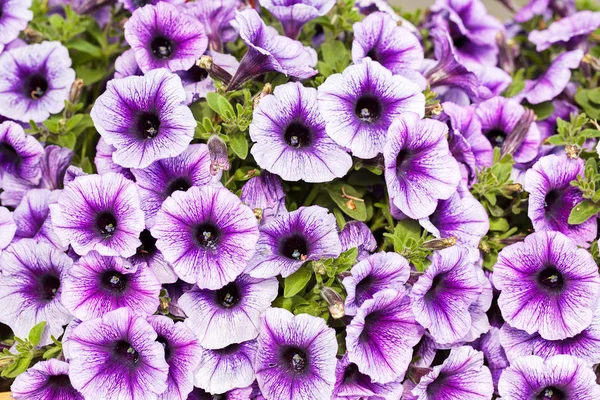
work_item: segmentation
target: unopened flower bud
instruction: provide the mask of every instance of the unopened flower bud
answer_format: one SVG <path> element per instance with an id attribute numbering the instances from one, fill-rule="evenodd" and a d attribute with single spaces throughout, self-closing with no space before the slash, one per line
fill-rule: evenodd
<path id="1" fill-rule="evenodd" d="M 253 102 L 253 108 L 257 108 L 258 105 L 261 100 L 265 97 L 273 92 L 273 88 L 271 84 L 270 83 L 266 83 L 263 88 L 263 90 L 254 97 Z"/>
<path id="2" fill-rule="evenodd" d="M 436 103 L 434 104 L 427 104 L 425 108 L 425 115 L 426 117 L 439 116 L 443 111 L 443 109 L 440 103 Z"/>
<path id="3" fill-rule="evenodd" d="M 82 92 L 84 85 L 84 81 L 79 78 L 74 81 L 74 82 L 71 87 L 69 95 L 69 103 L 74 104 L 78 103 L 81 98 Z"/>
<path id="4" fill-rule="evenodd" d="M 230 166 L 228 161 L 227 146 L 225 142 L 217 135 L 212 135 L 209 139 L 207 144 L 211 161 L 210 168 L 211 175 L 215 176 L 219 174 L 222 170 L 229 170 Z"/>
<path id="5" fill-rule="evenodd" d="M 600 71 L 600 59 L 595 57 L 588 53 L 587 55 L 586 53 L 582 60 L 583 63 L 588 64 L 594 69 L 597 71 Z"/>
<path id="6" fill-rule="evenodd" d="M 322 298 L 327 302 L 329 311 L 332 318 L 337 319 L 343 318 L 345 314 L 344 307 L 344 302 L 341 296 L 337 292 L 332 289 L 328 287 L 322 287 L 320 293 Z"/>
<path id="7" fill-rule="evenodd" d="M 207 71 L 210 76 L 214 79 L 222 82 L 226 85 L 228 85 L 232 78 L 231 74 L 221 67 L 215 64 L 212 57 L 207 55 L 203 55 L 196 63 L 197 66 Z"/>
<path id="8" fill-rule="evenodd" d="M 317 262 L 313 262 L 313 269 L 315 273 L 321 275 L 325 275 L 326 273 L 326 269 L 324 263 L 323 263 L 319 261 L 315 261 Z"/>
<path id="9" fill-rule="evenodd" d="M 423 243 L 423 247 L 430 250 L 441 250 L 455 245 L 457 241 L 457 237 L 451 236 L 446 238 L 432 239 L 427 241 Z"/>
<path id="10" fill-rule="evenodd" d="M 570 159 L 574 159 L 578 158 L 580 153 L 581 153 L 581 149 L 579 146 L 572 144 L 574 145 L 569 145 L 565 146 L 565 151 L 567 155 Z"/>

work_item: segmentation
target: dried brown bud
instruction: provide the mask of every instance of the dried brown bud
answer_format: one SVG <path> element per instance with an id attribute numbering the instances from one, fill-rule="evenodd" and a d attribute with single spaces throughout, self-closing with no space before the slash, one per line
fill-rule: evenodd
<path id="1" fill-rule="evenodd" d="M 565 146 L 565 151 L 567 155 L 570 159 L 574 159 L 578 158 L 580 153 L 581 153 L 581 149 L 579 146 L 575 145 L 569 145 Z"/>
<path id="2" fill-rule="evenodd" d="M 69 95 L 69 102 L 73 104 L 74 104 L 78 103 L 81 98 L 82 92 L 84 85 L 84 81 L 79 78 L 74 81 L 74 82 L 71 87 Z"/>
<path id="3" fill-rule="evenodd" d="M 322 298 L 327 302 L 329 311 L 332 318 L 337 319 L 344 317 L 345 313 L 344 306 L 344 302 L 342 298 L 339 293 L 328 287 L 322 287 L 320 293 Z"/>

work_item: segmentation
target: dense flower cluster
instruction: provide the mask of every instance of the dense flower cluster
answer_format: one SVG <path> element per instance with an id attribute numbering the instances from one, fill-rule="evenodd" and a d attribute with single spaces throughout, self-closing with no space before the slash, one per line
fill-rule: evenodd
<path id="1" fill-rule="evenodd" d="M 0 374 L 16 400 L 76 399 L 137 400 L 491 400 L 600 400 L 600 283 L 597 215 L 600 211 L 600 123 L 600 9 L 589 2 L 532 0 L 520 10 L 503 0 L 515 17 L 504 23 L 489 14 L 480 0 L 437 0 L 427 13 L 402 14 L 383 0 L 166 0 L 160 1 L 0 0 L 0 345 Z"/>

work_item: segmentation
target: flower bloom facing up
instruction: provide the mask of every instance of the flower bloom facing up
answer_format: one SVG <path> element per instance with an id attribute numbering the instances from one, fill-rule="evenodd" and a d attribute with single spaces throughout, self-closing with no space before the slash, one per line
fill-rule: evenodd
<path id="1" fill-rule="evenodd" d="M 128 168 L 144 168 L 157 160 L 179 155 L 187 148 L 193 137 L 196 122 L 189 108 L 183 104 L 186 95 L 179 77 L 164 69 L 150 71 L 143 76 L 133 76 L 122 79 L 114 79 L 108 82 L 106 91 L 97 99 L 91 112 L 91 116 L 98 131 L 106 143 L 115 147 L 113 159 L 116 164 Z"/>
<path id="2" fill-rule="evenodd" d="M 110 400 L 117 400 L 125 398 L 136 399 L 155 399 L 167 389 L 169 366 L 165 359 L 164 345 L 157 341 L 158 335 L 144 317 L 137 315 L 129 308 L 121 308 L 103 315 L 103 317 L 83 322 L 74 329 L 69 337 L 70 367 L 69 373 L 73 386 L 87 398 L 100 398 Z"/>
<path id="3" fill-rule="evenodd" d="M 152 236 L 157 239 L 156 245 L 181 279 L 189 283 L 195 283 L 202 289 L 218 289 L 231 282 L 243 271 L 247 263 L 254 253 L 255 246 L 259 236 L 257 219 L 250 208 L 242 204 L 239 198 L 222 186 L 207 185 L 202 187 L 192 187 L 185 192 L 176 190 L 164 203 L 156 217 L 155 223 L 151 230 Z"/>
<path id="4" fill-rule="evenodd" d="M 146 72 L 153 69 L 164 68 L 174 72 L 191 68 L 199 57 L 203 54 L 207 47 L 208 40 L 205 34 L 203 25 L 197 20 L 180 11 L 176 6 L 161 1 L 154 5 L 147 5 L 135 11 L 132 16 L 125 24 L 125 37 L 134 52 L 136 61 L 141 71 Z"/>
<path id="5" fill-rule="evenodd" d="M 41 42 L 43 43 L 19 47 L 0 54 L 0 111 L 2 116 L 27 123 L 31 120 L 38 122 L 44 121 L 52 114 L 62 111 L 68 98 L 70 89 L 75 79 L 75 71 L 71 68 L 71 61 L 67 48 L 57 42 Z M 2 25 L 0 15 L 0 31 Z"/>
<path id="6" fill-rule="evenodd" d="M 272 95 L 268 95 L 261 100 L 253 115 L 253 121 L 250 127 L 250 137 L 256 142 L 251 151 L 257 163 L 260 167 L 278 175 L 287 181 L 326 182 L 345 175 L 352 165 L 352 158 L 325 133 L 325 123 L 318 109 L 317 102 L 317 89 L 307 88 L 296 82 L 278 86 Z"/>
<path id="7" fill-rule="evenodd" d="M 400 75 L 394 75 L 379 63 L 366 58 L 359 64 L 349 66 L 340 74 L 331 75 L 318 89 L 318 99 L 319 109 L 325 121 L 327 134 L 342 147 L 350 150 L 354 156 L 367 159 L 383 152 L 387 131 L 394 119 L 403 113 L 410 111 L 423 118 L 425 101 L 419 85 Z"/>
<path id="8" fill-rule="evenodd" d="M 304 400 L 310 398 L 327 399 L 331 397 L 335 381 L 335 376 L 337 345 L 334 330 L 326 325 L 323 319 L 304 314 L 295 316 L 287 310 L 274 308 L 270 308 L 263 314 L 258 341 L 257 355 L 254 365 L 258 383 L 261 391 L 267 399 L 277 399 Z"/>
<path id="9" fill-rule="evenodd" d="M 93 249 L 102 255 L 128 257 L 134 255 L 140 244 L 139 236 L 144 228 L 144 217 L 140 205 L 138 194 L 134 184 L 119 174 L 110 173 L 101 176 L 97 175 L 80 176 L 68 185 L 58 198 L 57 204 L 50 204 L 51 216 L 54 229 L 59 238 L 64 245 L 70 244 L 79 255 L 85 255 Z"/>
<path id="10" fill-rule="evenodd" d="M 12 398 L 16 400 L 84 400 L 83 395 L 73 388 L 69 376 L 69 363 L 55 359 L 50 359 L 46 361 L 39 362 L 17 377 L 11 387 Z"/>
<path id="11" fill-rule="evenodd" d="M 256 253 L 249 263 L 245 272 L 254 277 L 264 278 L 276 276 L 280 274 L 284 277 L 289 276 L 301 267 L 304 262 L 324 258 L 334 258 L 340 255 L 341 246 L 336 228 L 335 217 L 326 209 L 319 206 L 303 207 L 288 214 L 282 215 L 266 224 L 262 227 L 257 245 Z"/>
<path id="12" fill-rule="evenodd" d="M 505 248 L 499 253 L 498 260 L 494 268 L 493 280 L 495 287 L 501 291 L 498 304 L 505 320 L 513 327 L 531 334 L 538 332 L 542 338 L 549 340 L 559 340 L 571 337 L 581 332 L 591 324 L 597 298 L 600 293 L 600 278 L 597 267 L 591 255 L 586 250 L 577 248 L 576 243 L 559 232 L 541 231 L 532 234 L 525 238 L 524 242 L 516 243 Z"/>

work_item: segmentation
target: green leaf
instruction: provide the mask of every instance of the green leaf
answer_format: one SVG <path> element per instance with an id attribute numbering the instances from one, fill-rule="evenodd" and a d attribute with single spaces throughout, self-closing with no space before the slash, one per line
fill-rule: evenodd
<path id="1" fill-rule="evenodd" d="M 525 69 L 520 69 L 513 75 L 513 80 L 511 84 L 505 91 L 503 95 L 505 97 L 512 97 L 520 93 L 524 89 L 525 85 L 524 77 L 525 75 Z"/>
<path id="2" fill-rule="evenodd" d="M 545 119 L 552 115 L 554 111 L 554 107 L 552 103 L 552 102 L 549 101 L 538 104 L 529 106 L 535 113 L 537 117 L 537 120 L 540 121 Z"/>
<path id="3" fill-rule="evenodd" d="M 207 102 L 210 108 L 224 119 L 229 121 L 235 117 L 235 112 L 233 107 L 231 103 L 223 96 L 215 92 L 211 92 L 206 95 Z"/>
<path id="4" fill-rule="evenodd" d="M 12 364 L 7 367 L 2 371 L 1 376 L 7 378 L 15 378 L 19 375 L 26 371 L 30 364 L 33 358 L 33 354 L 30 352 L 26 352 L 28 353 L 23 353 L 18 355 L 13 364 Z"/>
<path id="5" fill-rule="evenodd" d="M 36 346 L 40 343 L 46 324 L 46 323 L 47 322 L 43 321 L 34 326 L 30 331 L 28 337 L 29 342 L 35 347 Z"/>
<path id="6" fill-rule="evenodd" d="M 88 157 L 84 157 L 79 164 L 79 165 L 85 173 L 92 174 L 93 172 L 93 166 L 89 158 Z"/>
<path id="7" fill-rule="evenodd" d="M 411 239 L 414 241 L 421 241 L 421 226 L 417 221 L 409 219 L 404 220 L 400 221 L 395 226 L 393 234 L 385 233 L 384 232 L 384 236 L 389 237 L 392 241 L 394 249 L 397 253 L 402 253 L 407 246 L 408 241 Z"/>
<path id="8" fill-rule="evenodd" d="M 99 66 L 95 66 L 81 65 L 75 67 L 77 77 L 83 80 L 86 85 L 90 85 L 97 82 L 101 81 L 104 77 L 106 73 L 106 68 Z"/>
<path id="9" fill-rule="evenodd" d="M 48 360 L 48 359 L 57 357 L 60 353 L 62 351 L 62 347 L 60 346 L 53 346 L 44 352 L 43 356 L 42 356 L 44 360 Z"/>
<path id="10" fill-rule="evenodd" d="M 600 204 L 593 203 L 589 200 L 584 200 L 578 204 L 572 209 L 568 219 L 568 223 L 572 225 L 577 225 L 582 223 L 586 221 L 600 212 Z"/>
<path id="11" fill-rule="evenodd" d="M 90 55 L 95 58 L 100 58 L 103 56 L 101 48 L 90 43 L 89 41 L 78 38 L 71 39 L 71 40 L 65 44 L 68 49 L 79 51 Z"/>
<path id="12" fill-rule="evenodd" d="M 325 186 L 325 189 L 330 197 L 343 212 L 352 218 L 359 221 L 366 221 L 367 217 L 367 212 L 365 202 L 361 200 L 361 194 L 353 187 L 340 181 L 335 181 Z M 356 199 L 346 197 L 347 195 Z"/>
<path id="13" fill-rule="evenodd" d="M 309 304 L 307 300 L 300 296 L 293 296 L 288 298 L 284 297 L 279 297 L 273 301 L 272 306 L 273 307 L 283 308 L 291 312 L 292 312 L 300 305 L 304 305 Z"/>
<path id="14" fill-rule="evenodd" d="M 62 147 L 70 148 L 68 149 L 74 150 L 76 145 L 77 140 L 77 136 L 75 135 L 73 131 L 72 131 L 70 132 L 69 132 L 64 135 L 59 136 L 56 143 Z"/>
<path id="15" fill-rule="evenodd" d="M 565 143 L 564 139 L 561 136 L 557 135 L 552 135 L 554 136 L 550 136 L 546 141 L 551 144 L 556 145 L 564 145 Z"/>
<path id="16" fill-rule="evenodd" d="M 243 133 L 239 132 L 235 132 L 229 136 L 229 144 L 234 153 L 241 159 L 246 159 L 248 152 L 249 145 L 246 137 Z"/>
<path id="17" fill-rule="evenodd" d="M 510 227 L 507 220 L 504 218 L 491 218 L 490 221 L 490 230 L 492 231 L 503 232 L 507 231 Z"/>
<path id="18" fill-rule="evenodd" d="M 305 265 L 298 270 L 294 273 L 284 279 L 284 297 L 289 298 L 294 296 L 304 289 L 310 280 L 312 275 L 312 271 L 309 267 Z"/>
<path id="19" fill-rule="evenodd" d="M 594 88 L 596 89 L 591 89 L 587 90 L 587 96 L 590 101 L 597 104 L 600 104 L 600 88 Z"/>

